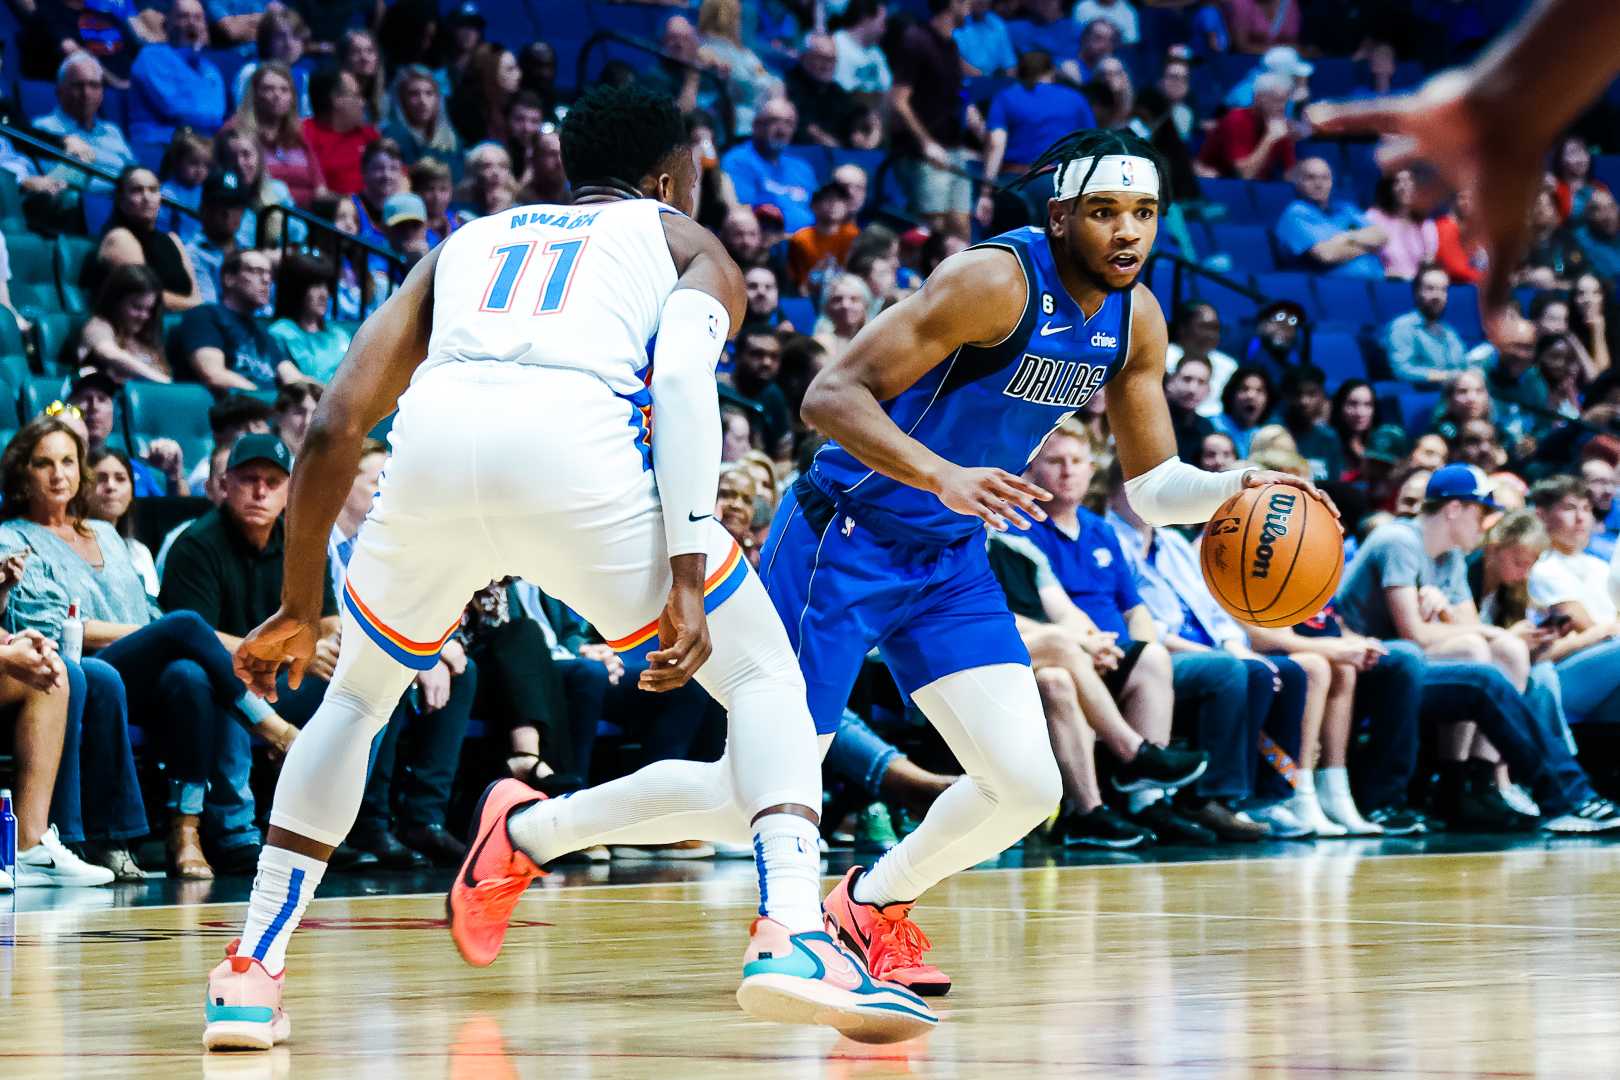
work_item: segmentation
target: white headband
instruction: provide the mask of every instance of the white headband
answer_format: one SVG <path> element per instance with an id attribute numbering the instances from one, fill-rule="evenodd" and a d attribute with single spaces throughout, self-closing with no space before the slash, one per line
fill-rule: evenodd
<path id="1" fill-rule="evenodd" d="M 1057 170 L 1054 198 L 1064 201 L 1083 195 L 1104 191 L 1123 191 L 1159 198 L 1159 174 L 1153 162 L 1146 158 L 1129 155 L 1107 155 L 1098 160 L 1095 170 L 1091 169 L 1094 157 L 1084 157 L 1067 162 Z M 1085 180 L 1084 192 L 1080 187 Z M 1087 171 L 1092 173 L 1086 181 Z"/>

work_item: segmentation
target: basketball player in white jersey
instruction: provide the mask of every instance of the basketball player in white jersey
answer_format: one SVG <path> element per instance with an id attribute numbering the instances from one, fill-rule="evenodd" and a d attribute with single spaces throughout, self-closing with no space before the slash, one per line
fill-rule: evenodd
<path id="1" fill-rule="evenodd" d="M 659 639 L 640 685 L 661 692 L 695 677 L 729 712 L 728 752 L 720 763 L 667 762 L 552 804 L 558 812 L 528 818 L 529 832 L 562 830 L 579 844 L 672 842 L 692 838 L 753 839 L 762 893 L 737 998 L 747 1013 L 766 1019 L 827 1024 L 869 1042 L 910 1038 L 938 1021 L 909 990 L 876 980 L 824 930 L 818 879 L 819 753 L 799 669 L 773 606 L 730 536 L 714 519 L 721 433 L 713 368 L 746 306 L 741 273 L 715 238 L 691 220 L 699 172 L 676 106 L 636 88 L 596 88 L 573 107 L 561 136 L 575 203 L 519 207 L 467 224 L 427 256 L 356 336 L 311 425 L 291 481 L 282 608 L 238 648 L 237 674 L 272 699 L 281 668 L 296 687 L 316 646 L 326 539 L 355 476 L 364 435 L 397 407 L 390 461 L 347 571 L 340 656 L 326 696 L 284 763 L 243 931 L 208 979 L 205 1046 L 267 1050 L 291 1031 L 281 1002 L 287 941 L 359 807 L 371 743 L 417 671 L 432 666 L 472 593 L 495 577 L 521 575 L 576 609 L 620 649 Z M 476 810 L 469 853 L 447 899 L 452 937 L 465 960 L 481 967 L 497 958 L 514 905 L 541 870 L 513 837 L 544 796 L 514 779 L 492 783 Z"/>

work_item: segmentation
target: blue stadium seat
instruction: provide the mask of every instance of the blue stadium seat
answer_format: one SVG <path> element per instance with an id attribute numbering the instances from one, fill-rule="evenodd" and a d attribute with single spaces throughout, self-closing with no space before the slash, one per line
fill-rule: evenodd
<path id="1" fill-rule="evenodd" d="M 1282 181 L 1258 181 L 1249 184 L 1257 221 L 1268 228 L 1275 225 L 1285 208 L 1296 199 L 1297 195 L 1292 185 Z"/>
<path id="2" fill-rule="evenodd" d="M 1311 320 L 1321 319 L 1319 304 L 1311 284 L 1311 275 L 1297 271 L 1281 271 L 1256 276 L 1256 288 L 1269 300 L 1289 299 L 1301 305 Z"/>
<path id="3" fill-rule="evenodd" d="M 859 149 L 837 148 L 830 150 L 830 162 L 833 170 L 848 164 L 854 164 L 862 168 L 866 174 L 868 182 L 867 200 L 865 206 L 869 208 L 881 205 L 879 194 L 875 189 L 874 178 L 887 152 L 880 149 L 863 150 Z"/>
<path id="4" fill-rule="evenodd" d="M 19 79 L 17 83 L 17 98 L 19 107 L 24 116 L 35 118 L 51 113 L 57 106 L 55 86 L 52 81 Z"/>
<path id="5" fill-rule="evenodd" d="M 818 184 L 825 183 L 832 170 L 832 160 L 827 148 L 817 145 L 791 145 L 783 149 L 784 155 L 804 162 L 810 166 L 814 172 Z"/>
<path id="6" fill-rule="evenodd" d="M 72 312 L 84 311 L 84 297 L 78 286 L 84 263 L 96 250 L 96 242 L 88 238 L 64 235 L 56 238 L 53 255 L 54 272 L 58 287 L 62 295 L 63 309 Z"/>
<path id="7" fill-rule="evenodd" d="M 109 85 L 104 88 L 103 103 L 99 114 L 100 118 L 109 121 L 123 130 L 128 127 L 128 109 L 129 91 Z"/>
<path id="8" fill-rule="evenodd" d="M 1468 346 L 1476 345 L 1485 340 L 1479 306 L 1479 291 L 1475 285 L 1452 285 L 1448 291 L 1448 298 L 1444 321 L 1454 327 Z"/>
<path id="9" fill-rule="evenodd" d="M 1173 315 L 1174 303 L 1174 284 L 1175 265 L 1171 260 L 1164 258 L 1154 258 L 1150 263 L 1148 273 L 1148 282 L 1150 290 L 1154 295 L 1168 318 Z"/>
<path id="10" fill-rule="evenodd" d="M 1377 322 L 1376 310 L 1366 281 L 1362 279 L 1341 277 L 1330 275 L 1320 275 L 1314 281 L 1316 295 L 1324 320 L 1360 326 L 1371 325 Z"/>
<path id="11" fill-rule="evenodd" d="M 19 283 L 55 284 L 54 258 L 51 241 L 30 232 L 7 236 L 6 241 L 10 259 L 11 281 L 13 288 Z"/>
<path id="12" fill-rule="evenodd" d="M 1256 223 L 1257 216 L 1251 191 L 1252 185 L 1245 180 L 1222 178 L 1199 179 L 1199 187 L 1204 200 L 1226 208 L 1228 220 L 1235 223 Z"/>
<path id="13" fill-rule="evenodd" d="M 1230 347 L 1247 338 L 1252 330 L 1257 303 L 1248 296 L 1202 275 L 1189 275 L 1184 278 L 1184 290 L 1190 290 L 1190 295 L 1184 295 L 1184 299 L 1195 297 L 1212 305 L 1220 317 L 1223 347 Z M 1245 285 L 1252 284 L 1246 274 L 1232 274 L 1227 276 Z"/>
<path id="14" fill-rule="evenodd" d="M 1593 161 L 1593 175 L 1614 191 L 1620 191 L 1620 154 L 1602 154 L 1596 156 Z"/>
<path id="15" fill-rule="evenodd" d="M 83 321 L 81 317 L 63 312 L 38 313 L 34 318 L 35 333 L 41 370 L 48 374 L 65 373 L 71 365 L 62 365 L 60 361 L 62 349 L 73 334 L 78 324 Z"/>
<path id="16" fill-rule="evenodd" d="M 54 283 L 32 281 L 12 282 L 10 289 L 12 303 L 21 311 L 40 313 L 53 313 L 61 310 L 60 295 Z"/>
<path id="17" fill-rule="evenodd" d="M 135 452 L 144 455 L 152 440 L 163 437 L 175 439 L 180 444 L 187 462 L 205 461 L 212 445 L 212 435 L 208 421 L 208 411 L 214 400 L 207 388 L 195 383 L 163 384 L 132 380 L 125 388 L 126 417 Z"/>
<path id="18" fill-rule="evenodd" d="M 811 299 L 799 297 L 781 297 L 779 305 L 782 316 L 790 322 L 799 334 L 808 334 L 812 332 L 816 318 L 815 306 Z"/>
<path id="19" fill-rule="evenodd" d="M 20 353 L 0 355 L 0 431 L 15 430 L 24 421 L 19 412 L 20 402 L 23 388 L 32 376 L 25 359 Z"/>
<path id="20" fill-rule="evenodd" d="M 1357 62 L 1345 57 L 1325 57 L 1313 58 L 1315 69 L 1309 80 L 1312 98 L 1325 99 L 1345 97 L 1356 87 L 1360 79 Z"/>
<path id="21" fill-rule="evenodd" d="M 1255 274 L 1272 272 L 1276 269 L 1269 233 L 1266 226 L 1216 222 L 1209 226 L 1214 250 L 1227 254 L 1232 260 L 1234 268 L 1245 273 Z"/>
<path id="22" fill-rule="evenodd" d="M 1381 325 L 1398 316 L 1414 309 L 1412 287 L 1408 282 L 1393 280 L 1371 282 L 1376 322 Z"/>
<path id="23" fill-rule="evenodd" d="M 21 358 L 26 368 L 27 343 L 20 329 L 8 313 L 0 313 L 0 362 L 9 362 L 14 358 Z M 0 410 L 0 418 L 3 418 L 3 410 Z"/>
<path id="24" fill-rule="evenodd" d="M 22 196 L 15 177 L 10 173 L 0 169 L 0 228 L 8 237 L 21 235 L 25 230 Z"/>
<path id="25" fill-rule="evenodd" d="M 37 416 L 55 401 L 63 397 L 67 388 L 67 382 L 65 378 L 59 375 L 30 375 L 21 387 L 20 408 L 20 417 L 24 422 Z"/>
<path id="26" fill-rule="evenodd" d="M 1311 361 L 1326 374 L 1329 393 L 1335 390 L 1341 383 L 1354 378 L 1366 378 L 1366 368 L 1360 345 L 1355 336 L 1348 333 L 1329 331 L 1319 331 L 1311 337 Z"/>
<path id="27" fill-rule="evenodd" d="M 1338 198 L 1353 201 L 1360 197 L 1359 205 L 1365 206 L 1369 203 L 1381 173 L 1375 159 L 1376 144 L 1372 142 L 1347 142 L 1343 144 L 1346 177 L 1336 174 L 1335 193 Z"/>

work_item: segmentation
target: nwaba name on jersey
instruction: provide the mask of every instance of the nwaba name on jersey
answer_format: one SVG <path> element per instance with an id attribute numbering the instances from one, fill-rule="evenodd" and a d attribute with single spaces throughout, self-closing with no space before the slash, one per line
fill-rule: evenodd
<path id="1" fill-rule="evenodd" d="M 1108 366 L 1074 361 L 1059 361 L 1026 353 L 1004 391 L 1004 395 L 1038 404 L 1078 409 L 1103 385 L 1108 373 Z"/>

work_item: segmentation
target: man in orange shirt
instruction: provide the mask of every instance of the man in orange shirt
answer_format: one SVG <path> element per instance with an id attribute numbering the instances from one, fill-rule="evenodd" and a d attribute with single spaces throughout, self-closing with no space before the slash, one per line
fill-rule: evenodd
<path id="1" fill-rule="evenodd" d="M 853 220 L 850 193 L 842 183 L 832 182 L 822 186 L 813 194 L 811 206 L 815 224 L 796 230 L 789 239 L 788 269 L 797 290 L 814 293 L 819 287 L 821 277 L 829 270 L 843 265 L 859 231 Z"/>

